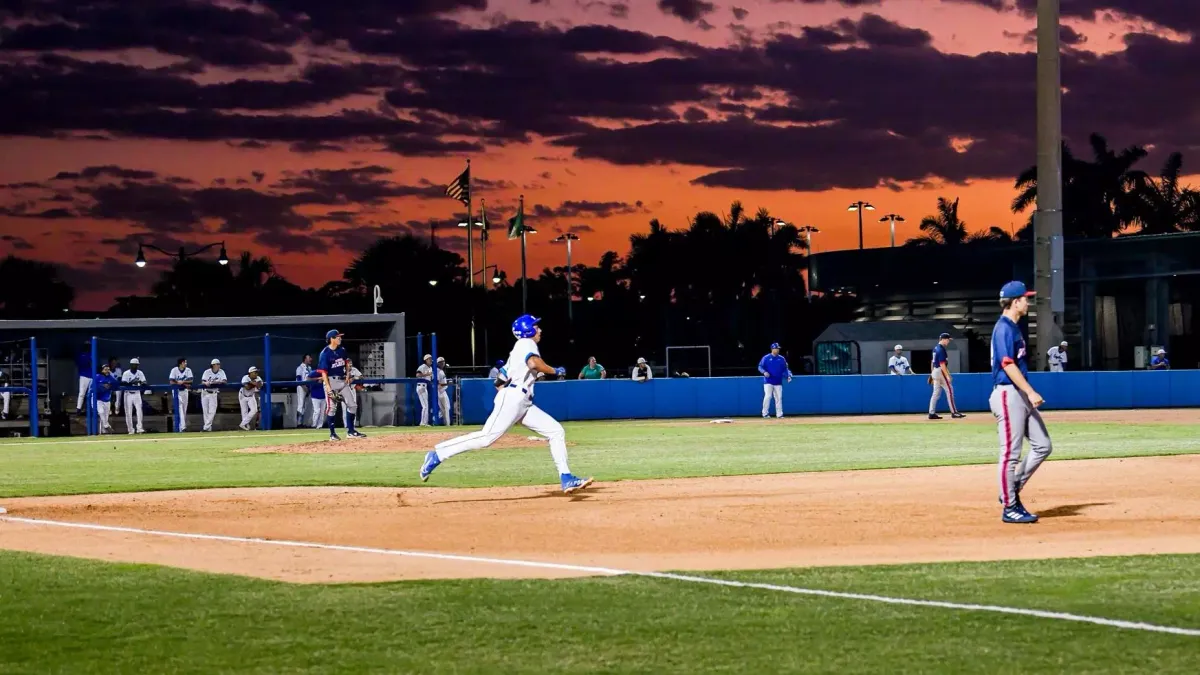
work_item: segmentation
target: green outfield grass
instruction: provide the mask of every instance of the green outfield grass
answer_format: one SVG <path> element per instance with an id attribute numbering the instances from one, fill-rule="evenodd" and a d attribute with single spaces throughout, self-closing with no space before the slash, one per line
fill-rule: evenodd
<path id="1" fill-rule="evenodd" d="M 661 422 L 595 422 L 566 424 L 573 470 L 603 480 L 638 479 L 994 463 L 997 451 L 996 429 L 987 424 L 932 423 L 919 419 L 911 423 L 877 424 L 864 423 L 780 424 L 755 419 L 720 425 Z M 233 450 L 253 445 L 273 445 L 324 439 L 320 430 L 253 434 L 196 434 L 106 438 L 93 442 L 37 440 L 0 443 L 0 497 L 240 486 L 355 485 L 366 486 L 416 486 L 421 454 L 244 454 Z M 1196 426 L 1160 424 L 1051 423 L 1050 429 L 1055 445 L 1054 460 L 1200 453 Z M 557 479 L 545 445 L 537 448 L 484 451 L 462 455 L 440 467 L 431 485 L 458 487 L 553 483 Z M 374 433 L 422 434 L 427 432 L 408 429 L 370 430 Z M 475 428 L 455 427 L 462 434 Z"/>
<path id="2" fill-rule="evenodd" d="M 1195 673 L 1200 638 L 1150 633 L 1048 619 L 884 604 L 642 578 L 599 578 L 553 581 L 450 581 L 331 586 L 287 584 L 150 567 L 0 552 L 0 673 L 436 672 L 636 672 L 1109 673 Z M 721 577 L 903 597 L 1034 608 L 1190 628 L 1200 627 L 1200 556 L 1159 556 L 1143 557 L 725 573 Z"/>

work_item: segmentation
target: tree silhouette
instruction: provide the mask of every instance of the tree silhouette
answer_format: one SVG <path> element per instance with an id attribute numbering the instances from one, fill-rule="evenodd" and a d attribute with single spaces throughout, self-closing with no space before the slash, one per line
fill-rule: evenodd
<path id="1" fill-rule="evenodd" d="M 1183 231 L 1200 231 L 1200 193 L 1180 184 L 1183 160 L 1181 154 L 1177 152 L 1169 156 L 1157 179 L 1148 176 L 1138 179 L 1134 192 L 1137 199 L 1137 220 L 1142 234 L 1162 234 Z"/>
<path id="2" fill-rule="evenodd" d="M 59 277 L 58 267 L 50 264 L 24 259 L 9 255 L 0 264 L 0 316 L 9 319 L 39 319 L 62 318 L 64 310 L 69 309 L 75 297 L 74 289 Z"/>
<path id="3" fill-rule="evenodd" d="M 966 223 L 961 220 L 958 214 L 959 204 L 959 199 L 955 198 L 952 202 L 943 197 L 939 197 L 937 203 L 937 213 L 926 216 L 920 221 L 920 229 L 924 234 L 909 240 L 906 244 L 917 245 L 958 245 L 967 243 L 970 237 L 966 228 Z"/>

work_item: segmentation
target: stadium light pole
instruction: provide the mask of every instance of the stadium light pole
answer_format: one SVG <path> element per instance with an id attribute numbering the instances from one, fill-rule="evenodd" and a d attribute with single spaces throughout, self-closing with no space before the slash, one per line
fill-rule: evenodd
<path id="1" fill-rule="evenodd" d="M 869 203 L 860 200 L 851 204 L 848 208 L 848 211 L 854 212 L 858 212 L 859 249 L 862 250 L 864 248 L 863 235 L 863 227 L 862 210 L 875 210 L 875 207 Z"/>
<path id="2" fill-rule="evenodd" d="M 177 252 L 170 252 L 150 244 L 143 244 L 139 242 L 139 247 L 135 261 L 135 265 L 140 268 L 146 267 L 147 261 L 145 256 L 144 249 L 149 249 L 181 261 L 190 257 L 193 257 L 217 246 L 221 247 L 217 263 L 225 267 L 229 262 L 224 242 L 217 242 L 206 245 L 190 252 L 181 246 Z"/>
<path id="3" fill-rule="evenodd" d="M 578 235 L 570 232 L 567 232 L 552 240 L 551 243 L 566 243 L 566 270 L 567 292 L 568 318 L 569 325 L 573 320 L 572 298 L 573 294 L 572 277 L 572 242 L 580 239 Z"/>
<path id="4" fill-rule="evenodd" d="M 880 219 L 880 222 L 890 222 L 891 247 L 895 247 L 895 222 L 906 222 L 903 217 L 896 214 L 887 214 Z"/>
<path id="5" fill-rule="evenodd" d="M 819 228 L 809 225 L 804 225 L 797 229 L 805 233 L 807 248 L 806 260 L 807 266 L 807 278 L 806 282 L 807 288 L 807 297 L 810 303 L 812 300 L 812 293 L 811 289 L 812 277 L 811 256 L 813 252 L 812 239 L 812 234 L 820 232 Z"/>

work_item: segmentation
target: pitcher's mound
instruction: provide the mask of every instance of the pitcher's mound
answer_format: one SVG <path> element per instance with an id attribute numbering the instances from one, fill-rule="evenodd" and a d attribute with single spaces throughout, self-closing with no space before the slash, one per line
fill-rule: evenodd
<path id="1" fill-rule="evenodd" d="M 256 454 L 360 454 L 383 453 L 417 453 L 430 451 L 437 443 L 462 435 L 458 433 L 403 433 L 383 434 L 362 439 L 351 439 L 344 436 L 341 441 L 328 441 L 318 432 L 323 440 L 282 445 L 247 447 L 234 452 Z M 532 440 L 524 435 L 508 434 L 500 438 L 488 449 L 521 448 L 529 448 L 543 446 L 546 440 Z"/>

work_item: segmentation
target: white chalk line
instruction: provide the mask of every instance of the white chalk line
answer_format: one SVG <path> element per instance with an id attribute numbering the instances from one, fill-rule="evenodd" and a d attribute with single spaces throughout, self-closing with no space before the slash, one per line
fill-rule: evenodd
<path id="1" fill-rule="evenodd" d="M 37 519 L 14 516 L 0 516 L 0 521 L 77 529 L 145 535 L 182 539 L 258 544 L 283 547 L 300 548 L 499 565 L 586 573 L 609 576 L 629 576 L 662 579 L 735 588 L 746 588 L 837 599 L 873 602 L 896 605 L 1006 614 L 1090 624 L 1115 628 L 1196 637 L 1200 637 L 1200 629 L 1184 628 L 1051 611 L 1001 606 L 926 600 L 814 589 L 782 585 L 721 579 L 663 572 L 625 570 L 603 567 L 418 551 L 411 551 L 297 541 L 241 537 L 224 535 L 185 533 L 127 527 Z"/>

